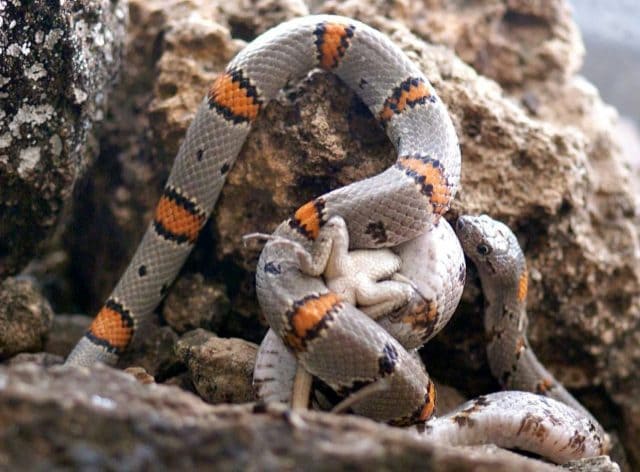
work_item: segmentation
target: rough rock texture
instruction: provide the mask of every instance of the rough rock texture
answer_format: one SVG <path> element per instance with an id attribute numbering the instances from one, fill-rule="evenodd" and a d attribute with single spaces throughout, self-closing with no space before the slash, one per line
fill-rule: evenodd
<path id="1" fill-rule="evenodd" d="M 562 466 L 572 472 L 619 472 L 620 468 L 617 464 L 613 463 L 608 456 L 600 456 L 594 458 L 584 459 L 570 462 L 562 465 Z"/>
<path id="2" fill-rule="evenodd" d="M 94 154 L 88 147 L 88 139 L 95 122 L 103 119 L 110 85 L 120 66 L 120 57 L 125 35 L 126 11 L 121 1 L 85 0 L 81 2 L 15 1 L 0 2 L 0 97 L 2 104 L 0 111 L 0 277 L 17 272 L 34 253 L 35 249 L 56 222 L 78 176 L 91 161 Z"/>
<path id="3" fill-rule="evenodd" d="M 48 470 L 52 468 L 139 470 L 157 469 L 276 470 L 435 470 L 550 471 L 562 469 L 500 450 L 458 449 L 419 440 L 404 431 L 359 418 L 309 412 L 298 414 L 279 409 L 265 410 L 248 406 L 210 406 L 195 396 L 174 387 L 139 383 L 132 375 L 101 366 L 89 370 L 60 367 L 45 369 L 34 364 L 22 364 L 10 367 L 0 366 L 0 424 L 13 426 L 0 429 L 0 467 L 15 470 Z"/>
<path id="4" fill-rule="evenodd" d="M 225 293 L 223 285 L 211 283 L 205 280 L 202 274 L 189 274 L 179 280 L 168 295 L 163 307 L 162 315 L 167 324 L 177 332 L 181 333 L 198 328 L 204 328 L 216 332 L 230 311 L 229 301 Z"/>
<path id="5" fill-rule="evenodd" d="M 611 136 L 616 112 L 604 105 L 593 87 L 575 74 L 581 60 L 582 45 L 564 1 L 491 0 L 484 2 L 358 0 L 304 3 L 291 0 L 246 0 L 233 7 L 217 1 L 135 0 L 130 5 L 131 29 L 122 82 L 116 93 L 100 145 L 102 153 L 75 206 L 73 230 L 64 237 L 68 244 L 77 303 L 92 309 L 100 305 L 123 270 L 146 225 L 179 142 L 208 84 L 245 42 L 272 25 L 305 12 L 333 12 L 354 16 L 391 35 L 421 66 L 449 108 L 460 137 L 463 155 L 462 188 L 451 214 L 486 212 L 506 222 L 518 233 L 530 266 L 530 340 L 542 360 L 608 428 L 619 433 L 634 467 L 640 467 L 640 410 L 637 405 L 640 387 L 640 285 L 637 210 L 620 152 Z M 240 236 L 251 231 L 270 231 L 300 204 L 324 192 L 383 169 L 395 160 L 393 148 L 361 102 L 333 76 L 316 73 L 282 93 L 260 116 L 229 178 L 215 213 L 184 270 L 188 281 L 173 288 L 178 299 L 188 298 L 194 272 L 226 285 L 232 312 L 216 329 L 218 334 L 258 341 L 264 332 L 253 291 L 253 268 L 258 251 L 254 245 L 244 249 Z M 482 321 L 482 298 L 472 268 L 468 288 L 460 309 L 446 330 L 422 351 L 428 370 L 469 397 L 498 388 L 487 367 Z M 429 46 L 422 39 L 441 44 Z"/>
<path id="6" fill-rule="evenodd" d="M 20 364 L 33 364 L 38 366 L 47 367 L 63 364 L 64 358 L 57 355 L 45 352 L 40 352 L 36 353 L 21 353 L 13 357 L 6 362 L 7 366 L 12 366 Z"/>
<path id="7" fill-rule="evenodd" d="M 124 370 L 125 374 L 126 373 L 133 376 L 137 381 L 143 384 L 151 384 L 155 382 L 154 376 L 149 375 L 145 369 L 141 367 L 129 367 Z"/>
<path id="8" fill-rule="evenodd" d="M 21 352 L 30 351 L 37 351 L 42 349 L 44 339 L 52 323 L 54 314 L 49 303 L 43 296 L 33 280 L 24 277 L 18 278 L 9 277 L 0 284 L 0 361 Z"/>
<path id="9" fill-rule="evenodd" d="M 174 359 L 173 354 L 174 347 L 179 337 L 170 327 L 161 325 L 157 319 L 153 319 L 145 322 L 140 328 L 129 349 L 119 360 L 118 366 L 122 368 L 133 366 L 144 368 L 151 376 L 164 378 L 173 366 Z"/>
<path id="10" fill-rule="evenodd" d="M 179 362 L 185 365 L 189 373 L 190 379 L 197 393 L 206 401 L 213 404 L 222 403 L 238 403 L 254 401 L 255 397 L 252 382 L 257 348 L 255 344 L 239 339 L 229 339 L 219 338 L 212 334 L 201 329 L 197 329 L 182 336 L 175 345 L 175 353 Z"/>
<path id="11" fill-rule="evenodd" d="M 51 328 L 47 334 L 46 341 L 44 345 L 44 350 L 49 353 L 65 357 L 69 354 L 77 342 L 87 330 L 91 321 L 88 317 L 81 315 L 75 315 L 57 314 L 54 318 Z"/>

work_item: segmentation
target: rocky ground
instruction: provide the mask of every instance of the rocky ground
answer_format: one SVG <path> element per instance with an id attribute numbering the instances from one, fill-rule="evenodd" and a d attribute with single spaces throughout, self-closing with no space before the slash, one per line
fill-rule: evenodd
<path id="1" fill-rule="evenodd" d="M 265 330 L 252 288 L 256 249 L 242 247 L 242 234 L 269 230 L 311 197 L 385 168 L 395 159 L 391 144 L 357 97 L 334 77 L 316 72 L 278 97 L 259 118 L 229 178 L 213 218 L 159 313 L 159 321 L 150 322 L 120 367 L 138 367 L 121 374 L 107 367 L 89 371 L 47 366 L 67 353 L 89 323 L 88 317 L 104 300 L 136 247 L 166 177 L 179 142 L 207 86 L 244 43 L 280 21 L 310 12 L 330 12 L 353 16 L 389 34 L 424 70 L 449 108 L 461 141 L 463 158 L 462 187 L 451 215 L 485 212 L 506 222 L 518 234 L 530 267 L 530 339 L 540 358 L 621 442 L 613 457 L 624 467 L 640 467 L 640 411 L 635 400 L 640 392 L 640 273 L 636 206 L 628 168 L 613 137 L 617 113 L 602 102 L 596 89 L 577 73 L 583 53 L 582 41 L 563 1 L 494 0 L 465 4 L 433 0 L 327 1 L 276 0 L 216 1 L 137 0 L 102 4 L 85 1 L 84 8 L 52 11 L 68 47 L 57 88 L 42 86 L 38 99 L 57 97 L 55 113 L 73 111 L 75 119 L 59 119 L 71 130 L 64 133 L 21 111 L 35 100 L 5 77 L 22 77 L 19 67 L 1 72 L 1 92 L 19 104 L 3 107 L 0 141 L 1 236 L 0 267 L 8 275 L 23 269 L 20 279 L 8 278 L 0 287 L 0 357 L 9 364 L 0 367 L 0 423 L 18 426 L 0 429 L 0 464 L 143 468 L 156 465 L 263 464 L 268 468 L 310 463 L 310 457 L 331 465 L 359 468 L 420 466 L 447 469 L 543 467 L 540 462 L 493 450 L 457 450 L 412 442 L 401 432 L 360 419 L 317 414 L 293 415 L 280 411 L 254 412 L 250 406 L 210 406 L 205 403 L 248 402 L 254 397 L 249 382 L 256 346 Z M 482 296 L 472 268 L 462 305 L 445 331 L 421 351 L 428 371 L 466 397 L 498 389 L 487 367 L 482 324 Z M 97 81 L 81 103 L 100 103 L 99 107 L 66 104 L 74 79 L 83 75 L 72 67 L 88 51 L 103 51 L 91 75 Z M 15 190 L 57 175 L 50 167 L 57 164 L 71 176 L 32 190 Z M 107 41 L 102 48 L 81 48 L 76 37 L 96 39 L 99 31 Z M 39 148 L 40 160 L 26 170 L 25 146 Z M 56 159 L 46 157 L 58 147 L 41 143 L 58 134 L 63 147 Z M 11 359 L 18 352 L 43 350 L 51 355 Z M 5 55 L 9 44 L 25 44 L 2 29 Z M 0 14 L 9 19 L 17 0 L 1 4 Z M 36 454 L 21 455 L 28 441 L 37 441 Z M 30 25 L 35 49 L 39 16 Z M 78 14 L 94 11 L 79 30 Z M 130 20 L 127 35 L 122 31 L 127 11 Z M 20 116 L 27 120 L 17 128 L 9 128 Z M 41 230 L 59 221 L 54 233 Z M 109 86 L 117 69 L 120 82 Z"/>

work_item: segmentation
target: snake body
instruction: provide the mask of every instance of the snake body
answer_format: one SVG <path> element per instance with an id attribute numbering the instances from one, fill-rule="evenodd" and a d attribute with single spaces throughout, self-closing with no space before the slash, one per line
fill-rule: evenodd
<path id="1" fill-rule="evenodd" d="M 604 436 L 601 429 L 588 417 L 561 402 L 535 394 L 521 391 L 504 391 L 481 396 L 467 402 L 446 415 L 434 419 L 423 425 L 418 425 L 415 430 L 420 437 L 427 437 L 452 445 L 467 445 L 494 444 L 501 447 L 532 452 L 557 463 L 562 463 L 579 458 L 601 455 L 606 449 Z"/>
<path id="2" fill-rule="evenodd" d="M 433 415 L 436 391 L 419 359 L 399 342 L 412 349 L 433 335 L 444 324 L 457 304 L 461 288 L 460 265 L 445 274 L 439 292 L 429 294 L 429 288 L 394 280 L 380 280 L 380 292 L 391 297 L 383 300 L 375 290 L 331 289 L 322 277 L 326 270 L 344 272 L 347 251 L 383 251 L 364 255 L 388 263 L 407 255 L 401 264 L 410 272 L 421 268 L 415 254 L 457 252 L 451 260 L 460 260 L 460 245 L 442 218 L 458 188 L 461 162 L 457 137 L 447 110 L 421 71 L 386 36 L 355 20 L 321 14 L 288 21 L 259 36 L 240 52 L 211 86 L 185 136 L 150 225 L 123 276 L 66 363 L 86 366 L 98 361 L 114 364 L 129 344 L 138 326 L 158 305 L 193 246 L 216 201 L 228 173 L 258 115 L 281 88 L 318 67 L 333 72 L 355 92 L 379 120 L 399 155 L 395 165 L 374 177 L 337 189 L 303 205 L 268 238 L 260 256 L 256 276 L 257 297 L 273 332 L 302 367 L 345 396 L 378 384 L 384 387 L 352 404 L 353 411 L 381 421 L 403 424 L 424 422 Z M 392 303 L 393 311 L 375 315 L 386 330 L 365 312 Z M 427 240 L 418 252 L 411 252 L 412 241 L 421 236 Z M 398 248 L 399 256 L 380 248 Z M 370 271 L 375 283 L 381 274 Z M 443 288 L 454 295 L 442 295 Z"/>
<path id="3" fill-rule="evenodd" d="M 597 424 L 590 412 L 564 388 L 540 362 L 531 348 L 527 336 L 528 319 L 526 309 L 526 300 L 528 288 L 528 272 L 525 257 L 514 233 L 504 224 L 485 215 L 479 216 L 462 216 L 457 219 L 456 231 L 466 254 L 474 263 L 479 273 L 485 300 L 485 332 L 488 338 L 487 353 L 490 369 L 503 388 L 508 389 L 529 391 L 553 398 L 570 406 L 588 417 Z"/>
<path id="4" fill-rule="evenodd" d="M 454 312 L 461 297 L 465 279 L 466 266 L 462 249 L 451 226 L 443 219 L 438 225 L 431 230 L 393 249 L 399 258 L 398 272 L 413 282 L 415 287 L 410 298 L 405 304 L 377 319 L 378 324 L 408 350 L 419 348 L 433 337 L 447 324 Z M 254 374 L 254 384 L 259 397 L 266 402 L 290 403 L 296 368 L 296 358 L 273 331 L 269 330 L 259 347 Z M 325 274 L 325 281 L 330 287 L 335 288 L 335 283 Z M 363 251 L 351 251 L 357 253 Z"/>

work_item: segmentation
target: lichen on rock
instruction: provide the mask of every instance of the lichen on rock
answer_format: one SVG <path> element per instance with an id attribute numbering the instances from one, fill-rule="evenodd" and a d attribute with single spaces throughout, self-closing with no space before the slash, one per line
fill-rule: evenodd
<path id="1" fill-rule="evenodd" d="M 0 97 L 2 104 L 0 115 L 0 278 L 16 273 L 34 256 L 39 245 L 51 232 L 72 192 L 77 179 L 96 157 L 90 139 L 95 123 L 103 120 L 110 86 L 120 67 L 120 56 L 125 36 L 126 11 L 122 2 L 103 0 L 85 0 L 80 3 L 14 0 L 0 2 Z"/>

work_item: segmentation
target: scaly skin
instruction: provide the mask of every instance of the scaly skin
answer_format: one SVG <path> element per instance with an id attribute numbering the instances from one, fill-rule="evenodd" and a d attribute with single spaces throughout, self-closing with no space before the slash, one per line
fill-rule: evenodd
<path id="1" fill-rule="evenodd" d="M 604 436 L 598 425 L 579 412 L 553 399 L 526 392 L 504 391 L 482 396 L 467 402 L 448 414 L 431 420 L 424 425 L 416 427 L 417 434 L 453 445 L 475 445 L 491 443 L 504 448 L 524 450 L 537 454 L 557 463 L 604 454 L 605 450 Z"/>
<path id="2" fill-rule="evenodd" d="M 484 324 L 488 342 L 487 352 L 490 368 L 494 376 L 505 389 L 530 391 L 555 399 L 566 404 L 585 415 L 600 427 L 597 421 L 588 410 L 571 395 L 538 360 L 527 339 L 528 318 L 526 308 L 526 299 L 528 287 L 528 272 L 524 255 L 515 235 L 506 225 L 485 215 L 479 216 L 460 216 L 456 226 L 456 231 L 465 253 L 473 262 L 479 273 L 485 300 L 485 311 Z"/>

